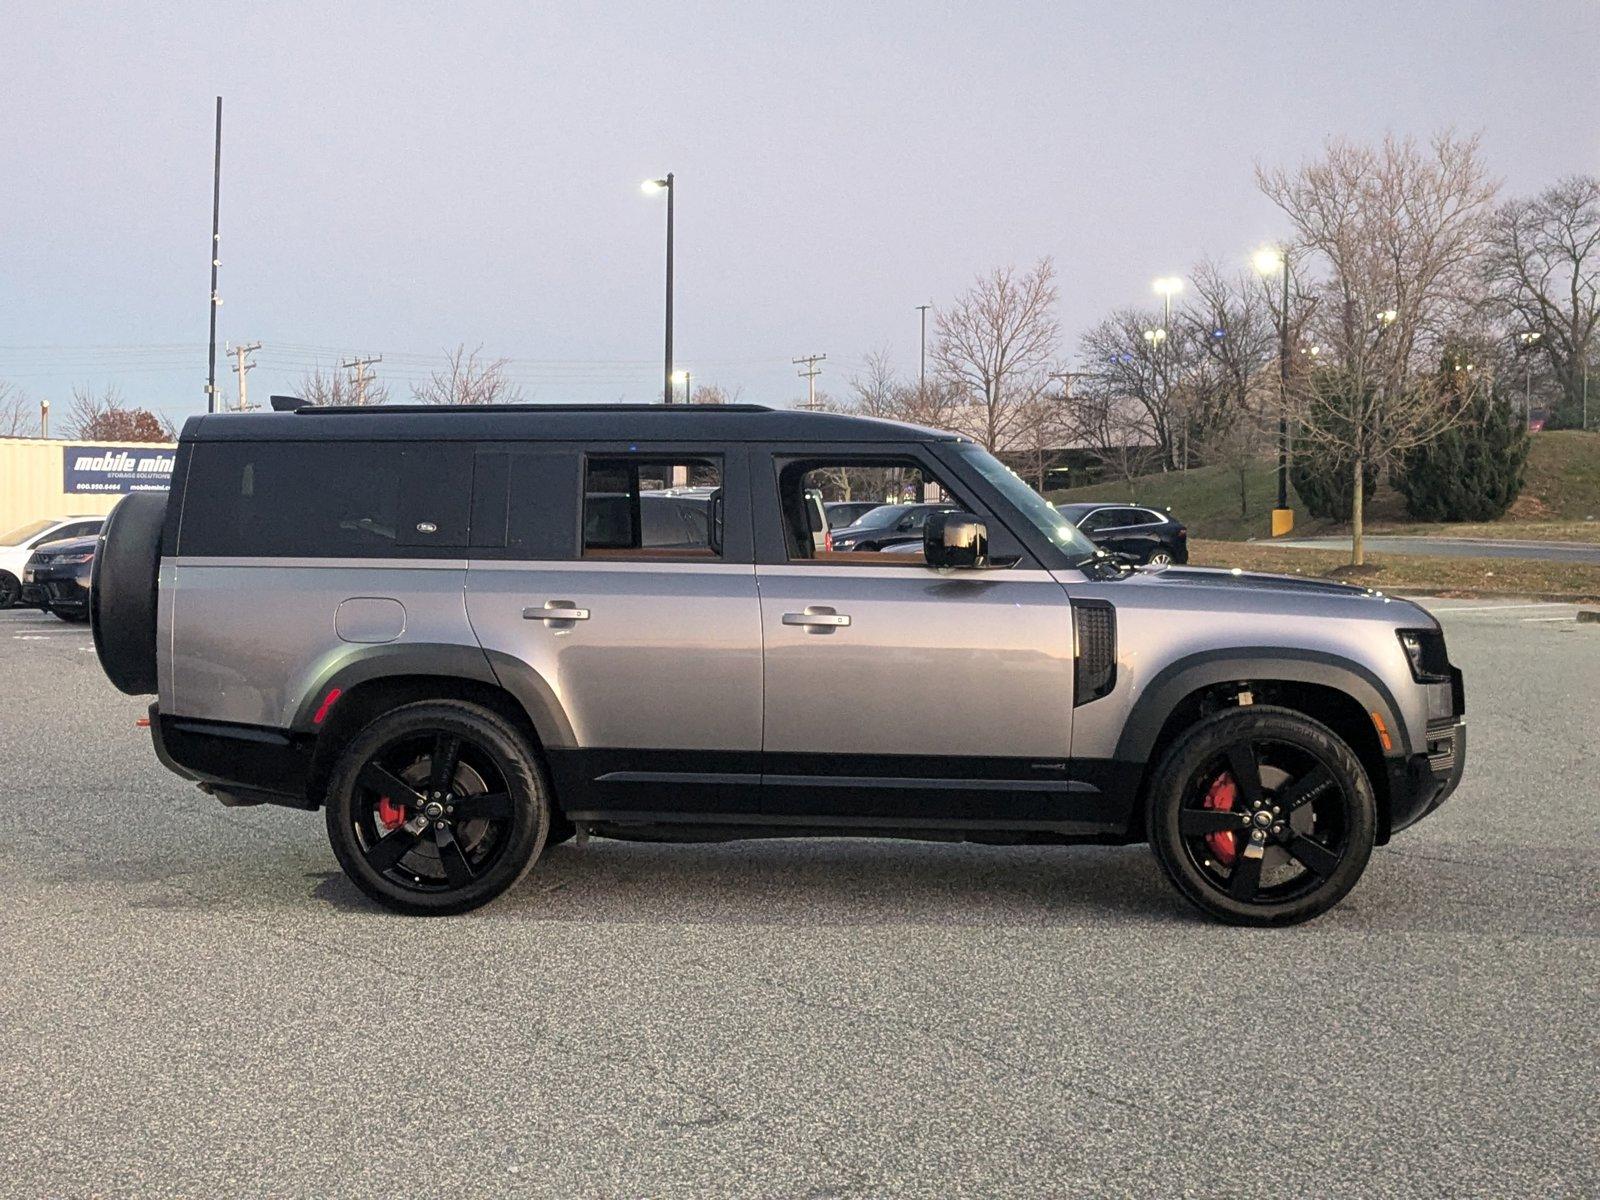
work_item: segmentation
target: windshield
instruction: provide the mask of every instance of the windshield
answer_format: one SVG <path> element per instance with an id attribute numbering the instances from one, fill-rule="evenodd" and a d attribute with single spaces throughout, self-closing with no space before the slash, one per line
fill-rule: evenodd
<path id="1" fill-rule="evenodd" d="M 1074 566 L 1095 557 L 1096 547 L 1052 505 L 985 449 L 971 442 L 957 445 L 957 452 L 1006 498 L 1036 529 L 1069 556 Z"/>
<path id="2" fill-rule="evenodd" d="M 854 524 L 873 526 L 892 523 L 905 511 L 906 505 L 882 505 L 872 508 L 855 520 Z"/>
<path id="3" fill-rule="evenodd" d="M 55 519 L 44 519 L 32 522 L 12 530 L 0 537 L 0 545 L 17 545 L 58 523 Z"/>

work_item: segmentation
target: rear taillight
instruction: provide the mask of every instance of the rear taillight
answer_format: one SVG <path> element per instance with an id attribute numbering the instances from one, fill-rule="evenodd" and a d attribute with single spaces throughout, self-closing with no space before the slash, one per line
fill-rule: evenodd
<path id="1" fill-rule="evenodd" d="M 825 530 L 823 547 L 825 552 L 833 552 L 834 546 L 832 535 L 830 530 Z"/>
<path id="2" fill-rule="evenodd" d="M 1186 528 L 1180 526 L 1175 533 L 1178 540 L 1186 540 L 1187 534 Z"/>

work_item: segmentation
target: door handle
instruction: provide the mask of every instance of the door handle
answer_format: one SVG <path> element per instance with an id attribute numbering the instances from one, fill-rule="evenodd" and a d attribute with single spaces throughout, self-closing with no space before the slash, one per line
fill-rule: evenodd
<path id="1" fill-rule="evenodd" d="M 837 613 L 832 607 L 820 606 L 807 606 L 803 612 L 782 614 L 783 625 L 805 627 L 810 633 L 831 633 L 834 629 L 849 626 L 852 618 L 846 614 Z"/>
<path id="2" fill-rule="evenodd" d="M 523 609 L 522 615 L 524 619 L 534 620 L 571 622 L 590 619 L 590 609 L 575 606 L 569 601 L 549 601 L 542 607 L 528 607 Z"/>

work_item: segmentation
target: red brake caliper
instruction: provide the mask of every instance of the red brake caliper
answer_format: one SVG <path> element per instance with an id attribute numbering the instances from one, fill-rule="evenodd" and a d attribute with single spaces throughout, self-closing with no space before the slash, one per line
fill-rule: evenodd
<path id="1" fill-rule="evenodd" d="M 1203 808 L 1233 811 L 1238 797 L 1237 786 L 1231 774 L 1224 772 L 1211 785 L 1203 801 Z M 1231 866 L 1237 857 L 1239 834 L 1224 831 L 1205 835 L 1206 844 L 1223 866 Z"/>
<path id="2" fill-rule="evenodd" d="M 392 831 L 404 823 L 406 819 L 406 810 L 403 804 L 395 804 L 388 796 L 381 796 L 377 806 L 377 817 L 386 830 Z"/>

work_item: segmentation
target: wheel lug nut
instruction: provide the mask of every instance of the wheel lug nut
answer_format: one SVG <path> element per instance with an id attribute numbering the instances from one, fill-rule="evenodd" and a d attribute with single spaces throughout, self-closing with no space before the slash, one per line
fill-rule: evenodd
<path id="1" fill-rule="evenodd" d="M 436 828 L 441 829 L 445 828 L 445 822 L 441 820 L 436 822 Z"/>

